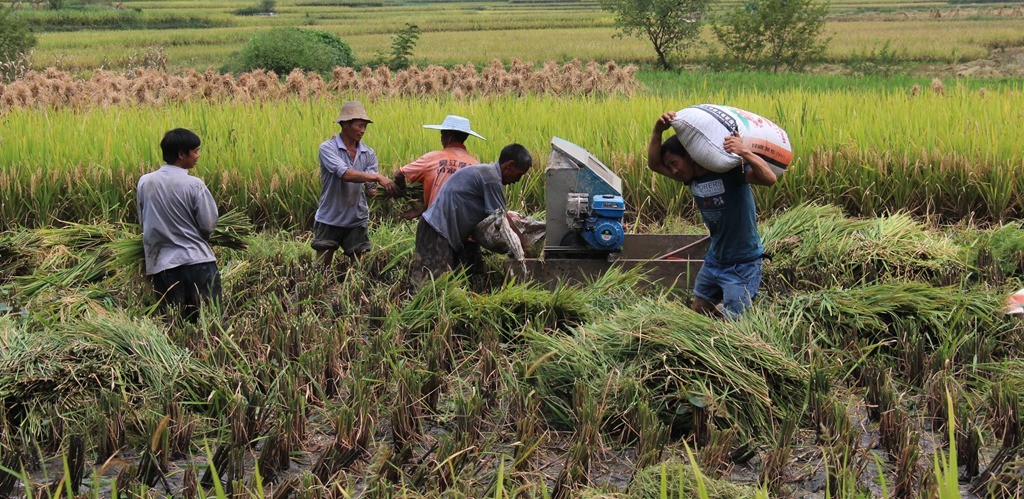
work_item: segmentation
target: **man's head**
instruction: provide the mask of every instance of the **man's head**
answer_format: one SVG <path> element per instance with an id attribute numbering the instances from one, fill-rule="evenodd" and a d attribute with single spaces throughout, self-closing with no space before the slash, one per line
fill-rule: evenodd
<path id="1" fill-rule="evenodd" d="M 201 141 L 199 137 L 192 131 L 182 128 L 178 128 L 169 131 L 166 133 L 160 143 L 163 159 L 165 163 L 187 169 L 193 168 L 198 160 Z"/>
<path id="2" fill-rule="evenodd" d="M 438 125 L 424 125 L 424 128 L 440 130 L 442 146 L 446 147 L 453 143 L 463 144 L 470 135 L 487 140 L 471 129 L 470 122 L 467 118 L 455 115 L 448 115 L 442 123 Z"/>
<path id="3" fill-rule="evenodd" d="M 683 146 L 676 135 L 673 135 L 664 141 L 661 147 L 661 160 L 663 165 L 675 172 L 682 171 L 687 164 L 692 164 L 692 158 Z"/>
<path id="4" fill-rule="evenodd" d="M 532 166 L 532 157 L 529 152 L 524 146 L 515 143 L 506 146 L 502 150 L 499 157 L 499 163 L 501 172 L 501 176 L 503 185 L 508 185 L 518 182 L 521 178 Z"/>
<path id="5" fill-rule="evenodd" d="M 453 144 L 463 144 L 469 136 L 468 133 L 450 130 L 442 130 L 440 134 L 441 138 L 441 143 L 443 147 L 447 147 Z"/>
<path id="6" fill-rule="evenodd" d="M 338 117 L 335 121 L 341 125 L 341 135 L 344 140 L 350 142 L 359 142 L 365 133 L 368 124 L 373 122 L 369 118 L 361 102 L 357 101 L 348 101 L 343 104 Z"/>

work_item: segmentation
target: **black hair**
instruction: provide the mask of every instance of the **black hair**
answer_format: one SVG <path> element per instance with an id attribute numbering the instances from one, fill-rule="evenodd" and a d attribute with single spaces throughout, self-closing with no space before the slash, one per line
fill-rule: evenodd
<path id="1" fill-rule="evenodd" d="M 664 141 L 661 147 L 661 157 L 664 158 L 664 153 L 669 152 L 686 158 L 690 156 L 679 140 L 677 135 L 673 135 Z"/>
<path id="2" fill-rule="evenodd" d="M 442 139 L 449 137 L 452 142 L 463 143 L 468 139 L 469 135 L 468 133 L 454 130 L 442 130 L 441 135 Z"/>
<path id="3" fill-rule="evenodd" d="M 199 137 L 193 132 L 187 129 L 181 128 L 177 128 L 167 132 L 164 136 L 160 143 L 163 159 L 168 164 L 175 164 L 179 159 L 179 154 L 183 153 L 187 154 L 191 151 L 200 147 L 201 141 Z"/>
<path id="4" fill-rule="evenodd" d="M 532 157 L 527 149 L 523 146 L 516 143 L 505 146 L 502 150 L 499 157 L 499 164 L 503 164 L 510 160 L 514 162 L 516 166 L 522 170 L 529 169 L 532 165 Z"/>

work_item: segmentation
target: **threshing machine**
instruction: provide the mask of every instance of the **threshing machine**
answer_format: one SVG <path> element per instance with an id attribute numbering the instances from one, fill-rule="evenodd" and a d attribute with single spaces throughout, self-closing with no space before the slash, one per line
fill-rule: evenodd
<path id="1" fill-rule="evenodd" d="M 623 223 L 626 207 L 623 196 L 621 179 L 610 169 L 582 147 L 555 136 L 551 143 L 552 148 L 545 174 L 546 236 L 541 259 L 526 259 L 526 268 L 533 279 L 552 284 L 562 281 L 580 283 L 595 279 L 612 266 L 619 266 L 625 269 L 641 266 L 649 279 L 669 287 L 690 288 L 710 242 L 706 236 L 680 235 L 629 234 Z"/>

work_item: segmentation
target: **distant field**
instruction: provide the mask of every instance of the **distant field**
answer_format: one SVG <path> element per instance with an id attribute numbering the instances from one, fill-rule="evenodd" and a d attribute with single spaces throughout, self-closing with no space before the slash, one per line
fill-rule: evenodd
<path id="1" fill-rule="evenodd" d="M 89 30 L 39 33 L 33 62 L 36 67 L 59 65 L 72 68 L 121 67 L 151 47 L 161 47 L 173 66 L 197 68 L 219 67 L 232 52 L 239 50 L 255 30 L 284 25 L 306 26 L 338 34 L 353 47 L 360 62 L 390 48 L 391 35 L 407 23 L 416 23 L 423 32 L 414 54 L 419 63 L 457 64 L 466 63 L 485 64 L 494 59 L 561 60 L 573 58 L 648 63 L 655 61 L 648 43 L 634 38 L 616 38 L 611 16 L 601 11 L 594 2 L 450 2 L 399 4 L 392 2 L 346 2 L 331 0 L 303 0 L 279 2 L 275 16 L 235 16 L 232 11 L 254 4 L 246 1 L 206 2 L 177 0 L 124 2 L 127 7 L 140 9 L 148 19 L 165 19 L 187 15 L 216 27 L 198 28 L 187 24 L 177 29 Z M 900 60 L 949 63 L 986 57 L 992 46 L 1024 45 L 1021 17 L 1015 17 L 1010 7 L 1001 12 L 984 5 L 957 9 L 941 2 L 919 1 L 842 0 L 832 3 L 832 16 L 826 31 L 834 38 L 826 58 L 839 62 L 890 43 Z M 933 8 L 945 13 L 941 18 L 931 18 Z"/>

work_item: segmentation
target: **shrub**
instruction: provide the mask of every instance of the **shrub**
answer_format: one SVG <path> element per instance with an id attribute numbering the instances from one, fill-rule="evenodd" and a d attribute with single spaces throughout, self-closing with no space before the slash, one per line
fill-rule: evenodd
<path id="1" fill-rule="evenodd" d="M 264 14 L 271 14 L 275 12 L 276 4 L 276 0 L 261 0 L 259 3 L 253 6 L 241 8 L 234 11 L 234 15 L 245 16 Z"/>
<path id="2" fill-rule="evenodd" d="M 264 69 L 282 75 L 286 74 L 297 68 L 326 75 L 339 66 L 352 66 L 353 55 L 350 47 L 335 35 L 322 31 L 293 27 L 282 27 L 272 29 L 254 36 L 238 55 L 235 60 L 228 68 L 233 71 L 248 71 L 256 69 Z"/>
<path id="3" fill-rule="evenodd" d="M 728 55 L 736 62 L 760 70 L 769 70 L 776 72 L 783 68 L 799 71 L 822 56 L 831 38 L 824 36 L 825 17 L 828 12 L 829 0 L 753 0 L 728 10 L 713 28 L 714 34 Z"/>
<path id="4" fill-rule="evenodd" d="M 35 37 L 29 30 L 26 24 L 19 18 L 11 13 L 13 9 L 0 7 L 0 62 L 7 62 L 17 60 L 25 54 L 36 45 L 37 41 Z"/>
<path id="5" fill-rule="evenodd" d="M 407 23 L 403 29 L 402 29 L 392 37 L 392 43 L 391 56 L 388 65 L 390 69 L 395 70 L 407 69 L 411 64 L 412 55 L 421 31 L 416 24 Z"/>

